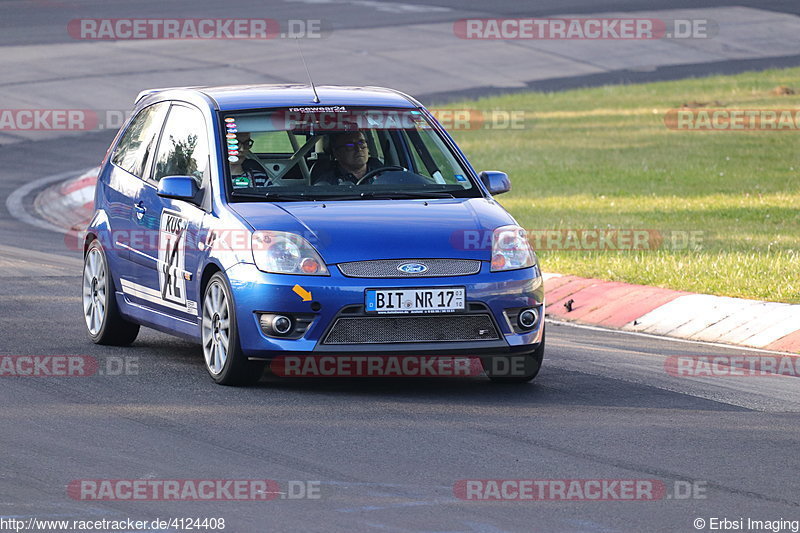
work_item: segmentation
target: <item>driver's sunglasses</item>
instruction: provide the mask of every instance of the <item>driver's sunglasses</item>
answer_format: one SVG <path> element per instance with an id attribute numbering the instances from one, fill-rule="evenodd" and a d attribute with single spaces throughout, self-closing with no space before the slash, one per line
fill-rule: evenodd
<path id="1" fill-rule="evenodd" d="M 338 146 L 337 149 L 347 149 L 353 151 L 364 149 L 367 145 L 365 140 L 362 139 L 353 143 L 346 143 Z"/>

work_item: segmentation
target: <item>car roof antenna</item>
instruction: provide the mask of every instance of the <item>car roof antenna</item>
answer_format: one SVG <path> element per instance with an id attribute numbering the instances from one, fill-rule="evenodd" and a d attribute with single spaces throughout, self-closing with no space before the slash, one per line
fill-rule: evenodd
<path id="1" fill-rule="evenodd" d="M 309 79 L 312 90 L 314 94 L 314 99 L 312 100 L 316 103 L 320 103 L 320 100 L 316 90 L 315 85 L 312 78 L 301 49 L 299 41 L 297 37 L 295 37 L 298 46 L 298 50 Z"/>

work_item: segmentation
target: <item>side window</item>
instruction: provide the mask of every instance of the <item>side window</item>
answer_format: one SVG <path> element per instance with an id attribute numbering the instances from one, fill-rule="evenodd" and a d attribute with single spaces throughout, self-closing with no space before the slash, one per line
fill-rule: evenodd
<path id="1" fill-rule="evenodd" d="M 144 169 L 149 156 L 153 149 L 163 122 L 163 118 L 168 106 L 167 102 L 162 102 L 143 109 L 131 122 L 119 142 L 112 157 L 112 162 L 123 169 L 139 178 L 143 177 Z"/>
<path id="2" fill-rule="evenodd" d="M 203 116 L 199 110 L 180 105 L 173 105 L 169 112 L 164 130 L 159 145 L 154 167 L 153 178 L 158 182 L 163 176 L 178 175 L 194 176 L 200 186 L 209 168 L 209 149 L 206 126 Z"/>

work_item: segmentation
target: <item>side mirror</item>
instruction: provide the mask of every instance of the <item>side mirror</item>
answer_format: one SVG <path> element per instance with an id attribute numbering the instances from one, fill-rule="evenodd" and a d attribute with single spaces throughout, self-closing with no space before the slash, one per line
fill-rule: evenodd
<path id="1" fill-rule="evenodd" d="M 195 178 L 191 176 L 165 176 L 159 181 L 158 188 L 158 195 L 165 198 L 176 199 L 188 201 L 194 201 L 198 191 L 197 183 Z"/>
<path id="2" fill-rule="evenodd" d="M 483 171 L 479 173 L 479 177 L 483 183 L 492 195 L 498 195 L 507 192 L 511 190 L 511 183 L 507 173 L 496 171 Z"/>

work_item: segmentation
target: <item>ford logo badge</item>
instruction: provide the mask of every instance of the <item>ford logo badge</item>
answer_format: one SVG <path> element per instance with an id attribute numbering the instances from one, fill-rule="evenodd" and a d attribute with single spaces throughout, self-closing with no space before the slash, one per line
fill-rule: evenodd
<path id="1" fill-rule="evenodd" d="M 397 267 L 397 270 L 406 274 L 420 274 L 425 272 L 429 269 L 426 265 L 419 263 L 403 263 Z"/>

